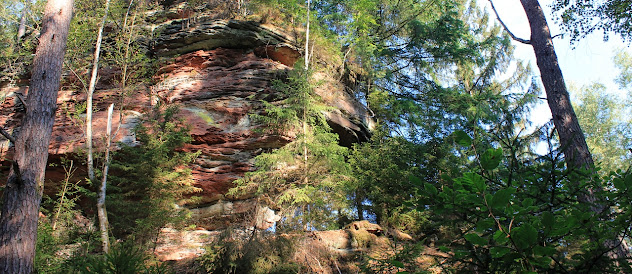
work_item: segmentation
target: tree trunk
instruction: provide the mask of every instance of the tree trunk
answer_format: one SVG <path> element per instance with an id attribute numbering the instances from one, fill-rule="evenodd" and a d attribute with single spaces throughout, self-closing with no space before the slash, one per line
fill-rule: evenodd
<path id="1" fill-rule="evenodd" d="M 22 10 L 17 34 L 17 40 L 19 43 L 21 39 L 25 36 L 26 32 L 26 21 L 27 9 L 26 5 L 25 5 Z"/>
<path id="2" fill-rule="evenodd" d="M 41 34 L 33 63 L 31 83 L 27 98 L 27 109 L 23 122 L 20 135 L 16 138 L 14 160 L 4 192 L 2 214 L 0 218 L 0 273 L 32 273 L 37 233 L 38 216 L 44 179 L 44 174 L 48 156 L 48 149 L 57 106 L 56 102 L 69 27 L 72 16 L 73 0 L 49 0 L 46 6 L 42 24 Z"/>
<path id="3" fill-rule="evenodd" d="M 93 96 L 95 89 L 97 79 L 98 69 L 98 64 L 99 60 L 102 41 L 103 32 L 107 17 L 109 9 L 109 5 L 110 1 L 106 0 L 105 9 L 105 13 L 102 19 L 101 25 L 98 32 L 95 51 L 94 53 L 93 66 L 88 91 L 87 98 L 86 121 L 86 144 L 88 152 L 87 159 L 88 177 L 93 183 L 95 179 L 93 157 L 92 132 Z"/>
<path id="4" fill-rule="evenodd" d="M 531 37 L 530 41 L 535 53 L 536 58 L 541 77 L 547 96 L 547 100 L 553 117 L 553 121 L 557 130 L 567 163 L 574 167 L 578 167 L 591 168 L 594 163 L 578 121 L 570 101 L 570 97 L 566 87 L 556 54 L 548 25 L 542 9 L 537 0 L 521 0 L 524 9 L 527 15 L 530 24 L 531 32 Z"/>
<path id="5" fill-rule="evenodd" d="M 559 65 L 549 28 L 543 11 L 538 0 L 520 0 L 530 23 L 531 34 L 530 43 L 534 50 L 538 67 L 547 97 L 547 101 L 551 111 L 554 123 L 567 164 L 569 168 L 593 168 L 594 163 L 583 133 L 570 101 L 570 97 Z M 578 197 L 579 201 L 590 204 L 594 212 L 600 213 L 607 209 L 604 205 L 595 200 L 594 193 L 603 190 L 598 189 L 588 189 L 588 194 Z M 629 251 L 625 248 L 626 244 L 617 245 L 618 240 L 611 240 L 604 244 L 606 248 L 613 248 L 613 252 L 609 252 L 612 259 L 620 259 L 629 256 Z"/>
<path id="6" fill-rule="evenodd" d="M 102 241 L 102 248 L 105 253 L 109 253 L 109 246 L 110 248 L 108 228 L 109 224 L 107 214 L 105 203 L 106 197 L 107 178 L 109 167 L 109 155 L 111 142 L 112 124 L 112 119 L 114 104 L 111 104 L 108 110 L 108 116 L 106 134 L 106 143 L 105 160 L 103 170 L 103 175 L 97 203 L 97 207 L 99 223 Z"/>
<path id="7" fill-rule="evenodd" d="M 308 70 L 309 66 L 309 46 L 310 18 L 310 12 L 311 6 L 310 8 L 311 1 L 307 0 L 307 8 L 306 27 L 306 32 L 305 51 L 305 70 Z"/>

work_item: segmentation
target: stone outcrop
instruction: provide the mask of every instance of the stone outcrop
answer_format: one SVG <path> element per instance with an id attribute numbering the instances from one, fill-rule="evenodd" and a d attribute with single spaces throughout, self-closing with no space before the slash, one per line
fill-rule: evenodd
<path id="1" fill-rule="evenodd" d="M 185 147 L 185 151 L 199 151 L 200 155 L 191 167 L 197 187 L 202 188 L 202 199 L 196 207 L 203 205 L 208 208 L 197 208 L 203 218 L 247 211 L 247 202 L 231 201 L 231 210 L 227 209 L 225 194 L 234 181 L 253 169 L 253 158 L 264 151 L 280 147 L 292 140 L 292 136 L 263 135 L 254 129 L 262 127 L 250 118 L 250 114 L 263 110 L 261 101 L 276 101 L 282 98 L 272 87 L 273 80 L 285 78 L 288 70 L 302 56 L 288 36 L 273 27 L 253 22 L 224 20 L 200 17 L 195 20 L 187 19 L 172 20 L 156 28 L 159 35 L 150 42 L 153 56 L 160 59 L 161 66 L 154 76 L 154 85 L 140 87 L 125 98 L 125 109 L 115 111 L 113 126 L 120 129 L 114 141 L 135 145 L 133 129 L 142 114 L 159 101 L 180 106 L 180 115 L 191 128 L 193 142 Z M 355 142 L 367 140 L 372 121 L 366 109 L 345 90 L 344 86 L 333 77 L 323 74 L 316 74 L 317 80 L 323 83 L 316 90 L 326 103 L 336 109 L 327 113 L 329 125 L 341 136 L 341 144 L 348 146 Z M 57 161 L 62 157 L 69 157 L 85 148 L 84 113 L 78 112 L 86 97 L 84 93 L 66 88 L 60 92 L 53 135 L 49 150 L 51 161 Z M 105 110 L 110 103 L 120 103 L 117 94 L 118 88 L 105 82 L 101 82 L 94 98 L 97 111 L 94 116 L 95 147 L 100 148 L 106 125 Z M 2 89 L 1 93 L 0 126 L 10 130 L 17 130 L 22 114 L 17 108 L 19 103 L 16 93 L 28 94 L 28 87 Z M 6 170 L 12 151 L 7 140 L 0 136 L 0 152 L 5 161 L 2 166 Z M 63 177 L 63 169 L 52 167 L 47 173 L 47 182 L 59 182 Z M 81 169 L 77 172 L 77 178 L 85 177 L 85 170 Z"/>
<path id="2" fill-rule="evenodd" d="M 255 235 L 274 238 L 281 237 L 294 240 L 295 244 L 293 259 L 298 263 L 312 268 L 308 273 L 357 273 L 361 271 L 357 265 L 356 256 L 366 256 L 376 261 L 367 263 L 377 263 L 381 260 L 390 260 L 395 257 L 395 253 L 402 250 L 402 242 L 412 240 L 409 235 L 398 231 L 399 234 L 385 233 L 379 225 L 364 221 L 358 221 L 348 224 L 345 229 L 322 231 L 315 231 L 273 235 L 262 231 L 254 232 L 252 228 L 242 229 L 231 229 L 229 234 L 224 231 L 210 231 L 202 229 L 188 230 L 178 230 L 170 228 L 163 228 L 154 252 L 158 259 L 162 261 L 185 261 L 194 259 L 208 252 L 206 248 L 215 244 L 222 240 L 222 235 L 237 235 L 232 240 L 241 239 L 242 243 L 248 242 Z M 446 257 L 450 255 L 442 252 L 432 247 L 425 247 L 414 261 L 408 262 L 423 266 L 432 273 L 441 273 L 439 268 L 432 268 L 436 263 L 436 258 Z M 400 238 L 401 234 L 408 237 Z"/>
<path id="3" fill-rule="evenodd" d="M 275 49 L 281 49 L 282 53 L 278 56 L 299 58 L 300 56 L 295 47 L 291 46 L 291 42 L 288 37 L 271 26 L 265 26 L 259 23 L 248 21 L 227 20 L 206 18 L 202 16 L 199 18 L 170 21 L 168 24 L 161 25 L 158 29 L 160 35 L 152 42 L 153 46 L 152 51 L 156 56 L 171 56 L 184 54 L 200 50 L 210 50 L 218 48 L 245 49 L 257 49 L 261 53 L 260 47 L 263 47 L 271 52 Z M 283 63 L 290 66 L 294 63 L 291 59 L 285 60 L 281 59 Z M 193 24 L 190 20 L 194 20 Z"/>

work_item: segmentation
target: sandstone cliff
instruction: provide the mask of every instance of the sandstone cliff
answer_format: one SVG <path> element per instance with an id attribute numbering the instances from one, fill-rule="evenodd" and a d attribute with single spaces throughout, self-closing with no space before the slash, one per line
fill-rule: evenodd
<path id="1" fill-rule="evenodd" d="M 224 195 L 234 180 L 253 168 L 252 159 L 263 151 L 280 147 L 292 140 L 292 135 L 276 136 L 257 133 L 256 128 L 262 127 L 250 118 L 249 114 L 261 111 L 261 101 L 273 101 L 281 99 L 271 86 L 274 80 L 283 78 L 301 56 L 295 38 L 272 26 L 249 21 L 219 19 L 209 16 L 197 16 L 194 21 L 190 18 L 171 19 L 164 15 L 153 17 L 156 36 L 148 44 L 149 55 L 161 65 L 154 75 L 153 85 L 139 87 L 123 100 L 124 108 L 115 111 L 114 127 L 121 126 L 115 141 L 134 145 L 135 141 L 132 130 L 138 122 L 138 118 L 159 100 L 169 104 L 177 104 L 181 110 L 181 116 L 191 128 L 191 134 L 194 140 L 185 150 L 202 152 L 191 168 L 202 198 L 199 204 L 191 205 L 199 218 L 211 218 L 218 215 L 244 212 L 251 206 L 248 202 L 228 201 Z M 339 79 L 341 64 L 328 64 L 331 74 L 321 72 L 315 75 L 322 83 L 316 91 L 334 110 L 326 114 L 330 125 L 341 137 L 341 144 L 349 146 L 353 143 L 368 140 L 372 120 L 363 105 L 347 92 Z M 74 111 L 87 99 L 84 93 L 66 88 L 60 92 L 53 136 L 49 149 L 51 163 L 58 163 L 62 157 L 74 158 L 80 155 L 85 145 L 83 114 Z M 95 96 L 96 108 L 94 127 L 96 147 L 99 147 L 105 128 L 105 109 L 111 103 L 119 103 L 116 86 L 107 83 L 108 68 L 104 68 Z M 19 94 L 26 95 L 28 87 L 4 88 L 1 92 L 0 126 L 11 131 L 17 131 L 21 116 Z M 63 179 L 63 170 L 52 166 L 47 172 L 47 193 L 53 194 L 56 189 L 55 184 Z M 8 141 L 0 137 L 0 153 L 4 162 L 0 171 L 5 176 L 12 150 Z M 85 177 L 85 170 L 80 169 L 75 175 L 76 180 Z"/>

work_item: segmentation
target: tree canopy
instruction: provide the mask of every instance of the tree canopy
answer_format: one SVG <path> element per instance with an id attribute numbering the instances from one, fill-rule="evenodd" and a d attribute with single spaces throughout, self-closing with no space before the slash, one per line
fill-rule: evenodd
<path id="1" fill-rule="evenodd" d="M 595 31 L 602 31 L 604 36 L 604 40 L 608 40 L 611 32 L 621 36 L 624 40 L 629 41 L 632 37 L 632 1 L 626 0 L 611 0 L 607 1 L 591 0 L 586 1 L 568 0 L 555 0 L 552 6 L 554 11 L 559 14 L 559 21 L 565 30 L 571 37 L 571 41 L 576 41 Z"/>

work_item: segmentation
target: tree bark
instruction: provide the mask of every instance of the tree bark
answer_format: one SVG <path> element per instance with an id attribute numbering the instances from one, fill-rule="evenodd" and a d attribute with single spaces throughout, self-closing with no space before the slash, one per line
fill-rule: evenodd
<path id="1" fill-rule="evenodd" d="M 570 97 L 559 65 L 549 28 L 542 8 L 537 0 L 520 0 L 530 24 L 531 34 L 530 43 L 534 50 L 538 67 L 547 97 L 547 101 L 552 114 L 553 121 L 560 140 L 566 162 L 569 168 L 582 168 L 593 169 L 594 162 L 585 139 L 584 135 L 570 101 Z M 597 187 L 596 189 L 587 189 L 588 193 L 577 198 L 580 202 L 590 204 L 593 212 L 600 213 L 606 210 L 606 206 L 596 201 L 594 194 L 603 190 Z M 609 254 L 612 259 L 621 259 L 630 256 L 624 240 L 620 245 L 618 240 L 613 240 L 604 243 L 606 248 L 614 250 Z"/>
<path id="2" fill-rule="evenodd" d="M 93 92 L 94 94 L 97 78 L 98 70 L 98 66 L 104 28 L 108 14 L 110 0 L 106 0 L 105 9 L 105 13 L 102 19 L 101 25 L 98 32 L 95 51 L 94 53 L 93 66 L 91 75 L 91 79 L 89 85 L 87 97 L 86 122 L 86 144 L 88 151 L 87 160 L 88 176 L 91 182 L 95 181 L 93 157 L 93 149 L 92 140 L 93 136 L 92 131 L 93 97 Z"/>
<path id="3" fill-rule="evenodd" d="M 111 104 L 108 110 L 108 116 L 106 132 L 106 141 L 105 160 L 103 170 L 103 174 L 101 186 L 99 191 L 99 195 L 97 203 L 97 207 L 99 223 L 102 241 L 102 248 L 105 253 L 109 253 L 109 248 L 110 246 L 108 229 L 109 225 L 105 203 L 106 199 L 107 178 L 108 174 L 110 161 L 109 156 L 110 148 L 111 144 L 112 124 L 112 119 L 114 104 Z"/>
<path id="4" fill-rule="evenodd" d="M 311 1 L 307 0 L 307 8 L 306 27 L 306 32 L 305 51 L 305 70 L 307 71 L 309 67 L 309 44 L 310 24 L 310 9 Z"/>
<path id="5" fill-rule="evenodd" d="M 49 0 L 46 6 L 42 24 L 41 34 L 33 63 L 30 89 L 27 98 L 27 110 L 24 118 L 20 135 L 16 138 L 14 160 L 4 192 L 2 214 L 0 218 L 0 273 L 32 273 L 37 233 L 38 216 L 43 188 L 44 174 L 48 156 L 48 149 L 57 106 L 56 102 L 69 27 L 72 16 L 73 0 Z"/>
<path id="6" fill-rule="evenodd" d="M 21 39 L 25 36 L 26 32 L 26 22 L 27 8 L 25 4 L 25 8 L 24 6 L 21 13 L 20 20 L 17 35 L 17 40 L 19 43 Z"/>
<path id="7" fill-rule="evenodd" d="M 520 0 L 529 20 L 531 31 L 531 44 L 534 50 L 541 77 L 547 96 L 547 101 L 552 113 L 554 123 L 557 130 L 567 163 L 573 167 L 582 168 L 591 168 L 594 164 L 593 160 L 585 140 L 585 138 L 571 104 L 570 99 L 558 61 L 548 25 L 542 9 L 537 0 Z"/>

